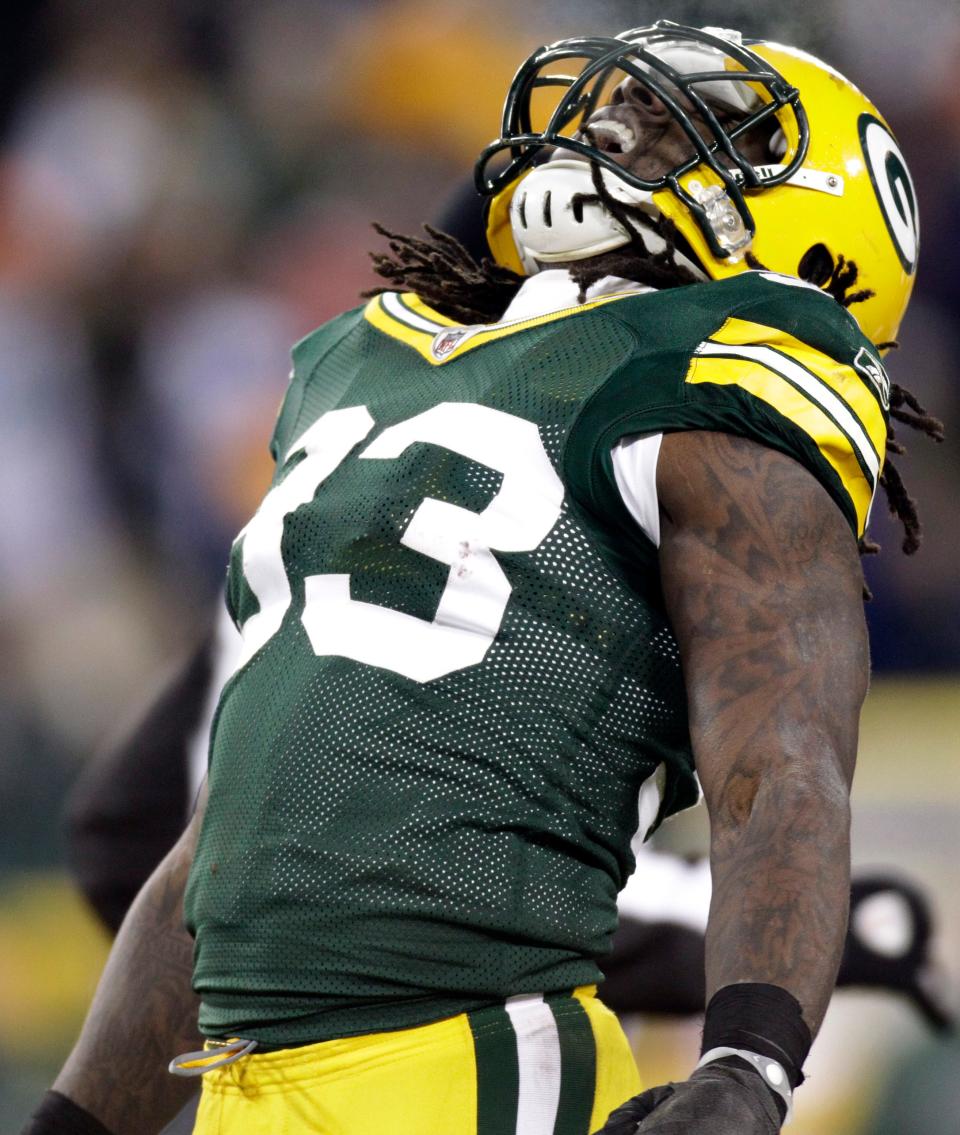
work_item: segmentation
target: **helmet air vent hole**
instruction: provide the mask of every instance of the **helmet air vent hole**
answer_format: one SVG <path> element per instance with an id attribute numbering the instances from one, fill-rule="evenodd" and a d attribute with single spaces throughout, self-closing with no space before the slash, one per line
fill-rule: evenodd
<path id="1" fill-rule="evenodd" d="M 583 198 L 577 194 L 572 200 L 572 210 L 575 222 L 582 225 L 583 219 Z"/>
<path id="2" fill-rule="evenodd" d="M 818 243 L 813 245 L 805 252 L 800 261 L 797 270 L 797 275 L 802 279 L 821 288 L 830 281 L 833 275 L 835 268 L 834 258 L 824 243 Z"/>
<path id="3" fill-rule="evenodd" d="M 524 229 L 527 227 L 526 213 L 525 211 L 527 196 L 525 192 L 520 198 L 518 205 L 518 214 L 521 225 Z"/>
<path id="4" fill-rule="evenodd" d="M 552 214 L 551 209 L 552 191 L 549 190 L 545 192 L 543 200 L 543 222 L 546 227 L 552 227 Z"/>

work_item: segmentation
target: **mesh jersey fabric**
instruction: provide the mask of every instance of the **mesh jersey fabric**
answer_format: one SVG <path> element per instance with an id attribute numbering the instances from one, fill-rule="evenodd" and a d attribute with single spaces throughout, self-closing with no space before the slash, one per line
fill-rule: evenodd
<path id="1" fill-rule="evenodd" d="M 723 429 L 773 445 L 809 467 L 858 531 L 870 469 L 855 451 L 865 431 L 877 437 L 875 375 L 854 365 L 865 344 L 851 318 L 828 296 L 753 275 L 665 292 L 616 297 L 512 325 L 462 329 L 410 297 L 390 293 L 326 325 L 294 349 L 294 377 L 272 440 L 278 468 L 271 493 L 233 547 L 227 600 L 251 650 L 221 695 L 211 743 L 210 798 L 186 898 L 188 924 L 196 937 L 195 986 L 202 998 L 200 1027 L 209 1036 L 244 1035 L 279 1046 L 421 1024 L 525 992 L 567 989 L 596 981 L 616 923 L 616 894 L 631 872 L 639 788 L 659 769 L 662 818 L 697 799 L 679 657 L 662 605 L 655 549 L 631 519 L 616 490 L 608 453 L 619 437 L 648 430 Z M 408 667 L 450 641 L 467 652 L 441 673 L 411 678 Z M 861 425 L 854 441 L 822 410 L 839 399 Z M 720 349 L 706 383 L 694 373 L 713 335 Z M 473 533 L 466 541 L 443 531 L 445 518 Z M 802 413 L 789 393 L 814 388 Z M 532 516 L 541 529 L 524 542 Z"/>

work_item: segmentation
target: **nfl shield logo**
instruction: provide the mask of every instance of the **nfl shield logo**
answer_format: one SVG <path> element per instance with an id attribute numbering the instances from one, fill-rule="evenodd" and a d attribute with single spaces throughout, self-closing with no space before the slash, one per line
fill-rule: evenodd
<path id="1" fill-rule="evenodd" d="M 435 358 L 442 359 L 449 355 L 468 333 L 468 328 L 459 328 L 442 331 L 434 337 L 432 345 L 432 352 Z"/>

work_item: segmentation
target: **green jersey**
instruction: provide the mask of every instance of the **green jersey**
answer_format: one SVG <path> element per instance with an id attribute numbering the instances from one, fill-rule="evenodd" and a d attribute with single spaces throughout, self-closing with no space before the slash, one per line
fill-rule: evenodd
<path id="1" fill-rule="evenodd" d="M 616 895 L 631 871 L 640 792 L 656 787 L 654 823 L 697 799 L 678 650 L 663 609 L 655 545 L 632 518 L 617 487 L 610 451 L 624 437 L 676 430 L 719 430 L 758 440 L 802 462 L 834 498 L 858 536 L 863 530 L 883 456 L 887 386 L 882 366 L 850 317 L 830 298 L 795 281 L 750 272 L 729 280 L 660 292 L 615 294 L 564 311 L 482 327 L 461 327 L 409 295 L 388 293 L 324 326 L 294 348 L 294 375 L 272 439 L 277 468 L 272 488 L 234 545 L 228 579 L 228 606 L 243 635 L 243 655 L 220 700 L 211 743 L 209 804 L 187 893 L 203 1032 L 285 1045 L 419 1024 L 521 993 L 560 990 L 594 982 L 616 923 Z"/>

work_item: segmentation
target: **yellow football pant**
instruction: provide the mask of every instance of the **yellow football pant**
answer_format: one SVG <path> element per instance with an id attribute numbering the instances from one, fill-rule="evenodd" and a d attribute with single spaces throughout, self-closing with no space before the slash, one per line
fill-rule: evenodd
<path id="1" fill-rule="evenodd" d="M 640 1090 L 638 1073 L 626 1039 L 614 1014 L 596 998 L 594 986 L 569 993 L 515 997 L 500 1005 L 410 1029 L 333 1040 L 297 1048 L 251 1055 L 206 1074 L 194 1135 L 588 1135 L 603 1123 L 610 1111 Z"/>

